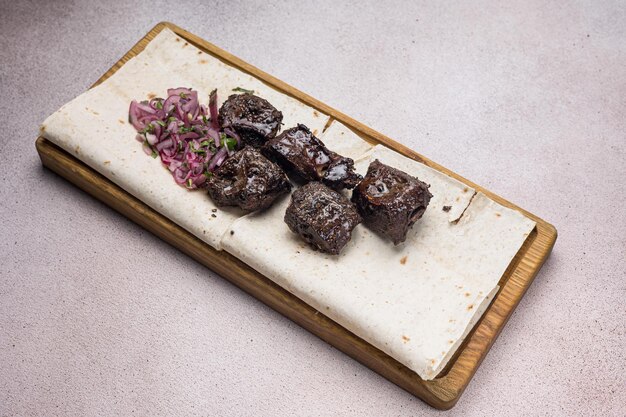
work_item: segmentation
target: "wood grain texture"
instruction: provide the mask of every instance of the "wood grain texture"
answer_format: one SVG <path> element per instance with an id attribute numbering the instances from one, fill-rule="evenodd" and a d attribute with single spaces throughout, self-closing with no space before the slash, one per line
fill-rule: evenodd
<path id="1" fill-rule="evenodd" d="M 400 144 L 243 61 L 227 52 L 170 23 L 163 22 L 157 25 L 93 85 L 98 85 L 114 73 L 131 58 L 141 52 L 160 31 L 167 27 L 199 48 L 228 64 L 251 74 L 276 89 L 295 98 L 343 123 L 364 139 L 373 144 L 382 144 L 409 157 L 422 162 L 484 193 L 500 204 L 519 211 L 536 222 L 536 227 L 511 263 L 500 281 L 500 290 L 483 316 L 462 344 L 441 374 L 434 380 L 424 381 L 414 372 L 345 329 L 228 253 L 217 251 L 120 188 L 95 171 L 44 138 L 38 138 L 36 144 L 43 165 L 62 176 L 122 214 L 230 281 L 242 289 L 327 342 L 436 408 L 448 409 L 454 406 L 551 251 L 557 236 L 556 228 L 545 221 Z"/>

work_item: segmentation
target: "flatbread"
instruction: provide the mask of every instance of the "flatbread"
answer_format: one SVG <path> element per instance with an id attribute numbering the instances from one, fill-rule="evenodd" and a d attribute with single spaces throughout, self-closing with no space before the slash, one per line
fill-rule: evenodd
<path id="1" fill-rule="evenodd" d="M 494 297 L 501 276 L 534 226 L 533 222 L 517 212 L 501 206 L 475 190 L 448 176 L 381 146 L 373 147 L 336 120 L 322 133 L 330 117 L 199 50 L 165 28 L 144 50 L 103 83 L 68 103 L 42 124 L 42 135 L 81 160 L 136 197 L 213 247 L 225 249 L 330 318 L 415 371 L 424 379 L 432 379 L 439 373 Z M 304 123 L 331 149 L 355 160 L 357 170 L 363 174 L 374 159 L 403 170 L 430 184 L 433 197 L 424 216 L 409 233 L 405 244 L 395 247 L 363 226 L 356 227 L 352 240 L 339 256 L 330 256 L 312 250 L 285 226 L 283 218 L 289 199 L 285 197 L 266 212 L 246 215 L 235 209 L 218 209 L 203 191 L 189 191 L 177 185 L 159 160 L 148 157 L 134 138 L 136 133 L 128 121 L 128 107 L 131 100 L 166 95 L 166 88 L 186 86 L 196 89 L 202 102 L 207 102 L 210 91 L 217 87 L 221 102 L 237 87 L 253 90 L 283 112 L 285 128 Z"/>
<path id="2" fill-rule="evenodd" d="M 470 193 L 455 180 L 418 162 L 409 159 L 378 145 L 357 162 L 357 170 L 363 174 L 374 159 L 403 169 L 430 184 L 434 196 L 424 216 L 408 234 L 406 243 L 396 247 L 361 225 L 355 229 L 352 240 L 339 256 L 331 256 L 313 250 L 282 224 L 287 200 L 263 213 L 252 214 L 236 220 L 224 238 L 222 245 L 228 251 L 313 307 L 416 372 L 424 379 L 432 379 L 439 373 L 489 304 L 498 288 L 498 282 L 510 262 L 534 226 L 533 222 L 517 212 L 499 205 L 480 193 L 464 198 L 469 204 L 458 221 L 450 221 L 449 212 L 442 211 L 442 205 Z"/>
<path id="3" fill-rule="evenodd" d="M 352 155 L 350 156 L 354 159 L 358 159 L 372 149 L 372 145 L 359 137 L 359 136 L 343 124 L 335 120 L 333 120 L 331 124 L 323 133 L 319 138 L 329 147 L 339 154 L 346 156 Z"/>
<path id="4" fill-rule="evenodd" d="M 215 206 L 203 191 L 188 191 L 175 183 L 171 175 L 158 159 L 151 158 L 144 154 L 140 143 L 135 140 L 136 131 L 128 122 L 129 102 L 134 99 L 142 100 L 152 96 L 165 96 L 167 88 L 188 86 L 198 91 L 201 102 L 207 104 L 210 91 L 217 87 L 220 101 L 225 100 L 235 87 L 251 89 L 283 112 L 285 125 L 294 125 L 299 122 L 321 132 L 330 118 L 293 98 L 277 92 L 254 77 L 228 66 L 185 41 L 166 28 L 136 57 L 130 60 L 105 82 L 74 99 L 44 121 L 42 128 L 42 135 L 75 156 L 131 194 L 213 247 L 220 250 L 220 238 L 231 222 L 244 213 L 236 209 L 221 209 Z"/>

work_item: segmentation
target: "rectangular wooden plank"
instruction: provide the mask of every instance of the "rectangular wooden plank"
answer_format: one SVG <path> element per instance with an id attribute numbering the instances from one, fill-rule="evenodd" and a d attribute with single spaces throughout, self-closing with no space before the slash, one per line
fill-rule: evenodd
<path id="1" fill-rule="evenodd" d="M 343 123 L 370 143 L 384 145 L 447 174 L 484 193 L 500 204 L 519 211 L 536 222 L 536 227 L 511 263 L 500 281 L 500 290 L 483 316 L 439 376 L 431 381 L 422 380 L 417 374 L 387 355 L 356 336 L 280 287 L 264 276 L 227 253 L 215 250 L 123 190 L 95 171 L 44 138 L 38 138 L 36 144 L 43 165 L 60 175 L 225 278 L 327 342 L 438 409 L 449 409 L 456 403 L 505 324 L 551 251 L 557 236 L 556 229 L 545 221 L 381 134 L 198 37 L 170 23 L 164 22 L 158 24 L 93 85 L 97 85 L 112 75 L 131 58 L 141 52 L 150 41 L 164 28 L 168 28 L 199 48 L 228 64 L 249 73 L 276 89 L 295 98 Z"/>

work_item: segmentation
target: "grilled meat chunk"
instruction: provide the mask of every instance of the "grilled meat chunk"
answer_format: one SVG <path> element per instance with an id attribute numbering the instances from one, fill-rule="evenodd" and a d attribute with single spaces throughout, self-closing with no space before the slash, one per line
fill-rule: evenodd
<path id="1" fill-rule="evenodd" d="M 339 254 L 351 238 L 352 230 L 362 221 L 356 209 L 345 196 L 319 182 L 311 182 L 296 190 L 292 195 L 291 202 L 286 211 L 284 219 L 291 230 L 316 249 L 335 255 Z"/>
<path id="2" fill-rule="evenodd" d="M 208 180 L 207 185 L 208 193 L 218 206 L 237 206 L 248 212 L 264 209 L 268 207 L 281 195 L 290 192 L 291 185 L 287 177 L 280 167 L 265 157 L 257 149 L 247 146 L 228 158 L 223 163 Z"/>
<path id="3" fill-rule="evenodd" d="M 379 234 L 393 241 L 394 246 L 404 242 L 408 231 L 424 213 L 432 196 L 428 189 L 429 185 L 402 171 L 375 160 L 370 165 L 366 176 L 353 191 L 352 200 L 363 219 L 364 224 Z"/>
<path id="4" fill-rule="evenodd" d="M 282 113 L 275 108 L 266 100 L 262 98 L 251 94 L 246 93 L 244 94 L 233 94 L 224 102 L 219 110 L 218 122 L 223 129 L 232 129 L 239 135 L 244 143 L 256 147 L 260 147 L 269 139 L 275 137 L 280 128 L 283 118 Z"/>
<path id="5" fill-rule="evenodd" d="M 344 157 L 326 148 L 322 141 L 315 137 L 305 125 L 299 124 L 298 126 L 287 130 L 267 142 L 263 148 L 264 154 L 279 163 L 286 171 L 294 176 L 301 182 L 320 181 L 332 188 L 337 190 L 354 188 L 362 178 L 354 170 L 354 160 Z"/>

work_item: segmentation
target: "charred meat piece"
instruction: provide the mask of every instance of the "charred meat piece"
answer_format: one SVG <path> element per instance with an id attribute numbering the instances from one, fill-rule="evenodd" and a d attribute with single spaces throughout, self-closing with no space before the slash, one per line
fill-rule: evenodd
<path id="1" fill-rule="evenodd" d="M 247 146 L 224 161 L 208 180 L 207 185 L 209 195 L 218 206 L 237 206 L 248 212 L 265 209 L 271 205 L 277 197 L 290 191 L 291 185 L 287 177 L 280 167 L 265 157 L 257 149 Z"/>
<path id="2" fill-rule="evenodd" d="M 235 94 L 228 97 L 219 110 L 218 122 L 223 129 L 232 129 L 241 137 L 244 143 L 257 147 L 261 146 L 269 139 L 275 137 L 280 128 L 283 118 L 282 113 L 275 108 L 266 100 L 262 98 L 251 94 L 246 93 L 244 94 Z"/>
<path id="3" fill-rule="evenodd" d="M 287 130 L 267 142 L 263 149 L 264 153 L 279 163 L 286 171 L 295 175 L 301 182 L 320 181 L 337 191 L 344 188 L 354 188 L 363 177 L 354 172 L 354 161 L 329 150 L 318 138 L 313 135 L 305 125 L 299 124 L 298 126 Z"/>
<path id="4" fill-rule="evenodd" d="M 284 219 L 291 230 L 299 235 L 308 243 L 321 251 L 335 255 L 339 254 L 342 249 L 351 239 L 352 230 L 362 221 L 356 209 L 345 196 L 318 182 L 310 182 L 292 193 L 291 202 L 286 211 Z"/>
<path id="5" fill-rule="evenodd" d="M 408 231 L 418 219 L 422 217 L 432 196 L 428 190 L 429 185 L 406 173 L 375 160 L 370 165 L 366 176 L 354 190 L 352 196 L 352 202 L 356 204 L 357 208 L 363 219 L 364 224 L 379 234 L 392 240 L 395 246 L 404 242 Z"/>

